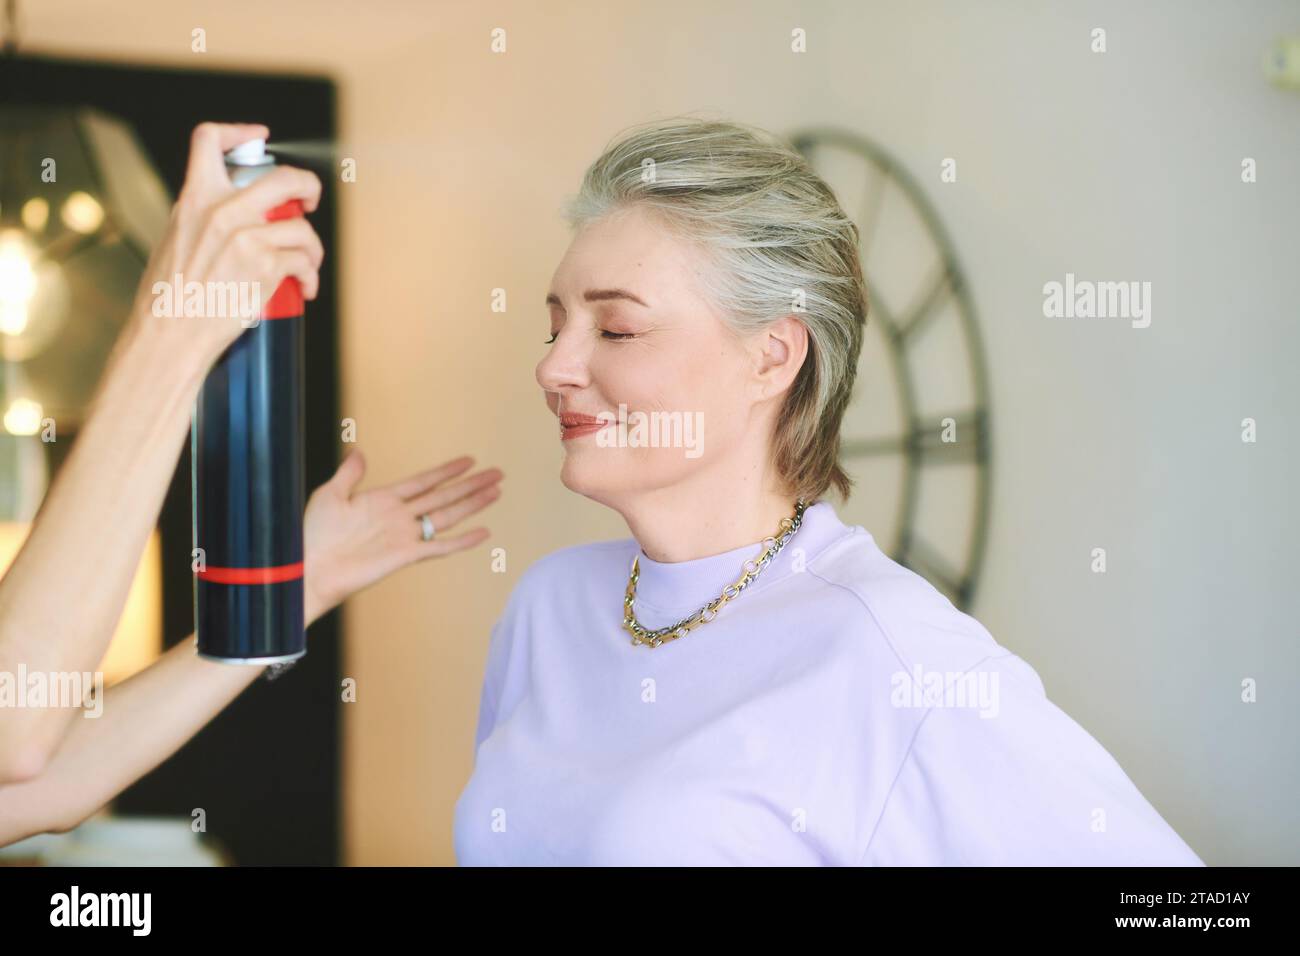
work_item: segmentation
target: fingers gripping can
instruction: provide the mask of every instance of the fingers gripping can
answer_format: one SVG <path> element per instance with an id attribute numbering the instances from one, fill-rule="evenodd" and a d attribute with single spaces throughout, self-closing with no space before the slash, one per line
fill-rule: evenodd
<path id="1" fill-rule="evenodd" d="M 192 432 L 192 485 L 196 631 L 199 656 L 230 663 L 266 664 L 292 661 L 306 654 L 304 618 L 304 299 L 298 279 L 288 276 L 262 305 L 261 321 L 253 321 L 221 357 L 207 377 L 195 404 Z M 259 140 L 228 152 L 225 162 L 233 184 L 242 189 L 276 167 Z M 267 212 L 268 221 L 303 215 L 302 203 L 295 199 Z"/>

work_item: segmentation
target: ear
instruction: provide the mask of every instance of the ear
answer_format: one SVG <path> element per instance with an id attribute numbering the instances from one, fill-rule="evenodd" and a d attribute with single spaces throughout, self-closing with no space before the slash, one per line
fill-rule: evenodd
<path id="1" fill-rule="evenodd" d="M 807 326 L 794 315 L 786 315 L 776 320 L 754 336 L 751 344 L 753 364 L 752 397 L 759 401 L 783 394 L 791 387 L 806 359 L 809 345 Z"/>

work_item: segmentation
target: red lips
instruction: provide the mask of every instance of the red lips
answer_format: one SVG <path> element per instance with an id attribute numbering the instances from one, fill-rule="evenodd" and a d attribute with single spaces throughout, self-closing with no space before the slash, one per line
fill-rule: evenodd
<path id="1" fill-rule="evenodd" d="M 560 415 L 560 421 L 563 427 L 575 427 L 584 425 L 603 424 L 609 419 L 602 420 L 592 416 L 569 412 L 565 412 Z"/>

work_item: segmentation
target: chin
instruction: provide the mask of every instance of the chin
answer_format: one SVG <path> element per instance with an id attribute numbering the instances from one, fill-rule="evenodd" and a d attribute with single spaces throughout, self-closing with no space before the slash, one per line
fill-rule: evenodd
<path id="1" fill-rule="evenodd" d="M 595 498 L 608 482 L 601 480 L 600 470 L 590 461 L 575 461 L 572 453 L 567 453 L 561 469 L 560 478 L 563 485 L 569 490 L 577 494 Z"/>
<path id="2" fill-rule="evenodd" d="M 580 453 L 576 455 L 569 452 L 562 466 L 560 477 L 562 484 L 569 490 L 599 503 L 608 505 L 629 489 L 629 483 L 622 480 L 617 469 L 609 467 L 613 462 L 592 460 L 596 457 Z"/>

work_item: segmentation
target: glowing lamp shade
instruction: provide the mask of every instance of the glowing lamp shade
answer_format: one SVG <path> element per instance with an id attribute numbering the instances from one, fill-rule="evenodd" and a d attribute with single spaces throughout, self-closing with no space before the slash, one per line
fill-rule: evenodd
<path id="1" fill-rule="evenodd" d="M 172 200 L 134 130 L 125 121 L 92 109 L 0 105 L 0 397 L 9 402 L 21 396 L 35 401 L 69 433 L 81 423 L 112 346 L 133 304 L 137 284 L 151 249 L 166 230 Z M 25 391 L 18 396 L 10 385 L 15 364 L 21 364 Z"/>
<path id="2" fill-rule="evenodd" d="M 105 657 L 99 668 L 104 674 L 105 684 L 111 685 L 122 681 L 146 667 L 159 657 L 162 651 L 161 585 L 161 548 L 159 534 L 155 531 L 148 541 L 135 575 L 123 612 Z M 5 573 L 27 537 L 30 525 L 20 522 L 0 522 L 0 578 Z"/>

